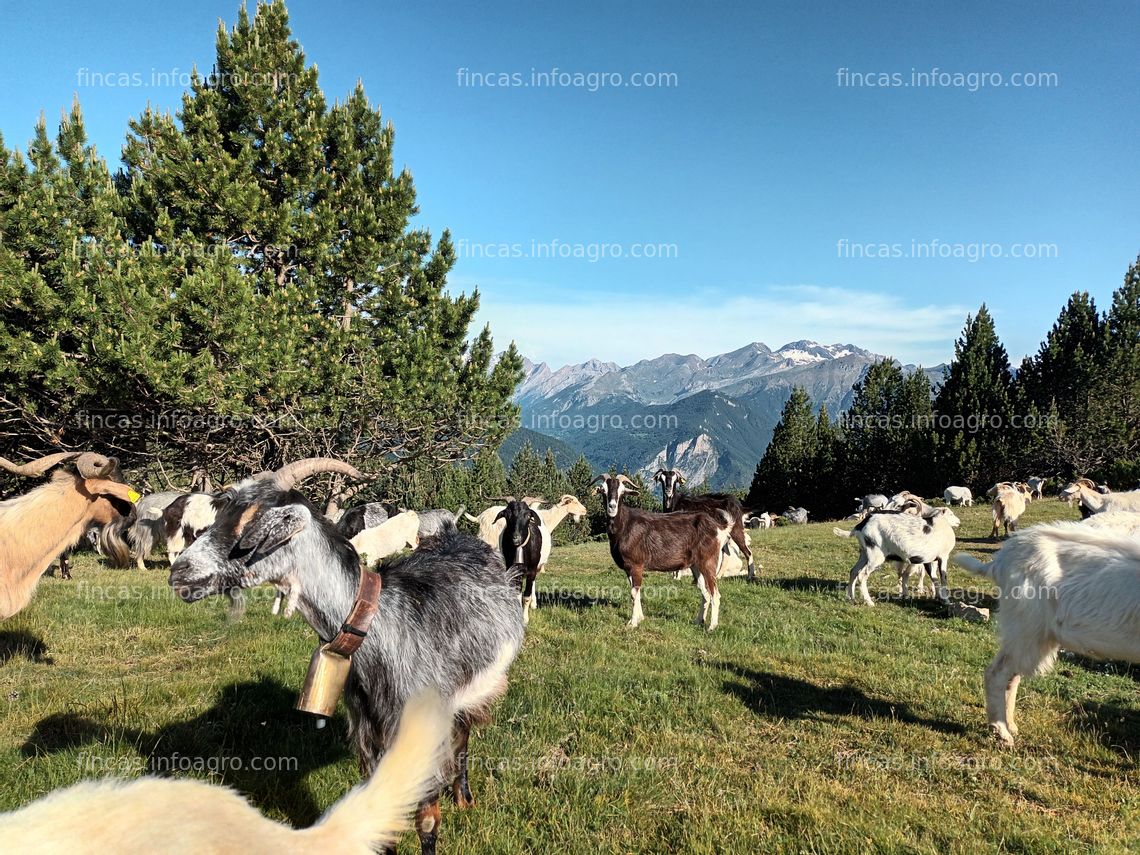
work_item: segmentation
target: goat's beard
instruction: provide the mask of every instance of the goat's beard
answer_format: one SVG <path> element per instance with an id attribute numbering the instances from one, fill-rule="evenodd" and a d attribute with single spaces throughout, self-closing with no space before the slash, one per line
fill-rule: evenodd
<path id="1" fill-rule="evenodd" d="M 98 542 L 98 552 L 108 558 L 113 567 L 128 567 L 131 562 L 130 546 L 125 537 L 125 533 L 129 524 L 129 518 L 103 526 L 100 531 Z"/>

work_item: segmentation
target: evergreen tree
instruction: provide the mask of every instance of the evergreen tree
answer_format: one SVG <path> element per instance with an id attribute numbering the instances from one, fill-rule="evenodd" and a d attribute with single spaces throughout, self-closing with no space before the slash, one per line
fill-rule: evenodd
<path id="1" fill-rule="evenodd" d="M 745 503 L 748 507 L 769 509 L 781 511 L 789 505 L 802 505 L 811 509 L 807 504 L 814 496 L 814 467 L 817 449 L 816 422 L 811 402 L 804 387 L 795 386 L 782 410 L 781 417 L 773 432 L 773 436 L 755 472 Z"/>
<path id="2" fill-rule="evenodd" d="M 508 470 L 507 485 L 508 494 L 520 499 L 527 496 L 542 496 L 546 487 L 542 460 L 527 440 L 518 450 Z"/>
<path id="3" fill-rule="evenodd" d="M 1099 434 L 1104 442 L 1108 459 L 1104 474 L 1106 480 L 1123 488 L 1135 487 L 1140 478 L 1140 257 L 1128 269 L 1122 286 L 1114 292 L 1112 305 L 1105 319 L 1105 343 L 1104 366 L 1100 373 L 1093 399 Z"/>
<path id="4" fill-rule="evenodd" d="M 54 148 L 41 121 L 29 151 L 30 169 L 19 156 L 0 149 L 0 182 L 15 194 L 0 205 L 0 297 L 1 418 L 22 428 L 9 434 L 11 446 L 116 447 L 135 459 L 161 459 L 173 471 L 205 466 L 218 481 L 308 455 L 336 455 L 377 474 L 395 468 L 418 471 L 469 460 L 485 446 L 496 447 L 518 421 L 511 395 L 521 375 L 521 361 L 512 345 L 496 362 L 489 329 L 467 339 L 479 294 L 449 296 L 443 288 L 456 256 L 447 232 L 437 240 L 409 223 L 418 210 L 410 172 L 393 170 L 393 131 L 359 87 L 343 102 L 329 107 L 289 28 L 284 3 L 277 1 L 240 14 L 233 30 L 218 29 L 216 65 L 209 76 L 195 76 L 176 118 L 147 110 L 131 124 L 121 174 L 114 180 L 85 140 L 77 106 L 63 122 Z M 131 420 L 110 430 L 83 414 L 93 409 L 111 410 Z"/>
<path id="5" fill-rule="evenodd" d="M 840 516 L 849 504 L 843 497 L 838 487 L 841 481 L 840 475 L 842 436 L 838 426 L 832 422 L 826 405 L 821 405 L 815 427 L 816 447 L 812 468 L 811 507 L 818 518 Z"/>
<path id="6" fill-rule="evenodd" d="M 969 486 L 975 490 L 986 489 L 994 482 L 1012 476 L 1009 451 L 1012 377 L 1006 350 L 998 338 L 992 317 L 983 303 L 975 317 L 968 317 L 962 337 L 955 343 L 955 357 L 946 370 L 944 380 L 938 390 L 934 404 L 935 418 L 934 449 L 941 483 Z"/>

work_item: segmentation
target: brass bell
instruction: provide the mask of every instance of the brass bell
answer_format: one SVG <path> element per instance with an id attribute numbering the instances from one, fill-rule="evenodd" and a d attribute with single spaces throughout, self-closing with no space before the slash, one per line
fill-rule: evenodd
<path id="1" fill-rule="evenodd" d="M 320 716 L 331 717 L 344 690 L 351 667 L 351 657 L 345 657 L 328 649 L 329 644 L 322 644 L 314 653 L 310 661 L 309 669 L 296 706 L 298 710 Z"/>

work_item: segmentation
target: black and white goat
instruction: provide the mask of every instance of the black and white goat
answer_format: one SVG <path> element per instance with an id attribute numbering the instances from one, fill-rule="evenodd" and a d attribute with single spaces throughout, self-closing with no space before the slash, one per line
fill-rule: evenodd
<path id="1" fill-rule="evenodd" d="M 745 536 L 744 511 L 740 500 L 731 494 L 715 493 L 692 495 L 681 492 L 677 489 L 685 484 L 685 478 L 675 470 L 658 469 L 654 476 L 654 481 L 661 484 L 663 497 L 663 510 L 667 513 L 679 511 L 686 512 L 702 512 L 712 515 L 716 521 L 724 511 L 734 520 L 730 538 L 747 562 L 749 582 L 755 582 L 755 563 L 749 543 Z"/>
<path id="2" fill-rule="evenodd" d="M 161 518 L 163 533 L 166 543 L 169 561 L 172 565 L 182 552 L 187 548 L 213 524 L 217 514 L 230 500 L 230 494 L 227 490 L 214 493 L 197 492 L 181 495 L 165 507 Z"/>
<path id="3" fill-rule="evenodd" d="M 502 520 L 505 524 L 500 535 L 499 548 L 507 566 L 522 565 L 525 569 L 520 598 L 522 603 L 524 624 L 529 623 L 529 613 L 532 608 L 537 608 L 537 596 L 535 585 L 537 575 L 542 572 L 549 558 L 552 542 L 551 534 L 536 511 L 530 508 L 524 500 L 511 500 L 496 517 L 495 522 Z"/>
<path id="4" fill-rule="evenodd" d="M 851 531 L 833 527 L 836 536 L 856 538 L 860 545 L 860 555 L 850 572 L 847 596 L 850 601 L 856 602 L 856 587 L 858 583 L 862 601 L 869 605 L 874 605 L 867 586 L 867 580 L 871 573 L 888 561 L 899 562 L 903 567 L 899 588 L 904 589 L 911 565 L 923 565 L 928 575 L 937 582 L 936 589 L 941 600 L 948 601 L 946 564 L 956 541 L 954 529 L 961 523 L 949 508 L 932 508 L 926 518 L 907 511 L 921 508 L 916 502 L 900 510 L 881 510 L 872 512 Z"/>
<path id="5" fill-rule="evenodd" d="M 421 690 L 434 688 L 456 710 L 453 735 L 455 771 L 451 788 L 461 808 L 473 803 L 467 780 L 467 744 L 471 726 L 483 719 L 490 704 L 505 691 L 507 671 L 522 644 L 524 631 L 518 602 L 516 581 L 492 549 L 451 527 L 407 556 L 379 568 L 382 581 L 377 617 L 352 660 L 345 696 L 351 731 L 363 774 L 370 775 L 393 739 L 401 707 Z M 293 485 L 302 478 L 320 472 L 337 472 L 358 478 L 358 471 L 340 461 L 319 459 L 292 463 L 275 472 L 249 478 L 229 490 L 230 498 L 211 527 L 178 557 L 171 570 L 170 585 L 187 602 L 235 589 L 269 584 L 297 590 L 299 610 L 323 641 L 338 635 L 356 599 L 361 573 L 359 558 L 347 539 Z M 435 852 L 440 817 L 437 792 L 417 810 L 416 824 L 424 855 Z"/>
<path id="6" fill-rule="evenodd" d="M 597 488 L 605 503 L 610 551 L 615 564 L 626 573 L 630 583 L 633 608 L 629 625 L 635 627 L 644 619 L 641 603 L 641 587 L 645 571 L 673 572 L 689 567 L 701 594 L 701 603 L 695 622 L 711 631 L 719 622 L 720 593 L 717 587 L 717 573 L 724 548 L 736 523 L 728 511 L 719 511 L 720 520 L 706 512 L 679 512 L 659 514 L 626 507 L 621 501 L 624 494 L 638 492 L 635 483 L 625 475 L 603 474 L 592 483 L 602 482 Z"/>

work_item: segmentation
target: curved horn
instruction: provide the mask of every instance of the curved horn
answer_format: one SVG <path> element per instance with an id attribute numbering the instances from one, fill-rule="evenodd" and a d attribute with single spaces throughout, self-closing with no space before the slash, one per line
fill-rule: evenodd
<path id="1" fill-rule="evenodd" d="M 79 455 L 75 462 L 76 469 L 84 479 L 109 478 L 118 468 L 118 459 L 114 457 L 107 457 L 93 453 L 87 452 Z"/>
<path id="2" fill-rule="evenodd" d="M 15 464 L 0 456 L 0 468 L 11 473 L 28 477 L 37 477 L 43 475 L 53 467 L 76 458 L 80 456 L 80 452 L 62 452 L 45 456 L 33 461 L 22 464 Z"/>
<path id="3" fill-rule="evenodd" d="M 639 492 L 639 489 L 634 481 L 624 474 L 620 474 L 616 476 L 618 480 L 627 486 L 632 492 Z"/>
<path id="4" fill-rule="evenodd" d="M 604 473 L 599 475 L 595 478 L 587 485 L 587 489 L 602 480 L 608 477 L 608 473 Z"/>
<path id="5" fill-rule="evenodd" d="M 284 465 L 273 473 L 272 477 L 277 487 L 283 490 L 289 490 L 298 482 L 319 473 L 332 472 L 347 475 L 354 478 L 360 478 L 364 477 L 362 473 L 354 467 L 342 461 L 331 458 L 308 458 Z"/>

